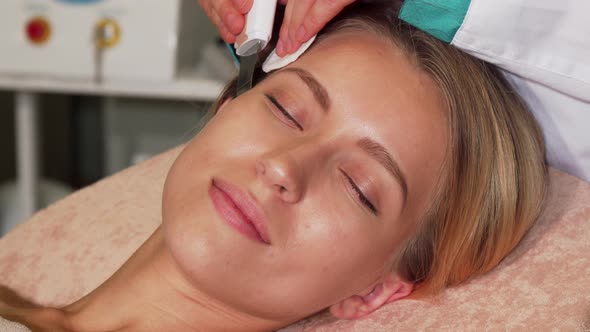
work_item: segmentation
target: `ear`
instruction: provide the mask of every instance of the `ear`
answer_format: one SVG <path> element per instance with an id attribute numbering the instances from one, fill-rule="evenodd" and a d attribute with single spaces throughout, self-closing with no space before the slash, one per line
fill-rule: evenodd
<path id="1" fill-rule="evenodd" d="M 376 283 L 364 294 L 353 295 L 331 306 L 329 311 L 336 317 L 342 319 L 356 319 L 361 318 L 371 313 L 386 304 L 403 298 L 409 295 L 413 290 L 414 284 L 401 279 L 397 274 L 392 273 L 386 276 Z"/>

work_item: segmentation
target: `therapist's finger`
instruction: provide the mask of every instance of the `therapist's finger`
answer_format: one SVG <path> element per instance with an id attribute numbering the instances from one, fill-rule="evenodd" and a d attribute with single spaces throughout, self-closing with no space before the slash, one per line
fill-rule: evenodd
<path id="1" fill-rule="evenodd" d="M 253 2 L 253 0 L 232 0 L 233 3 L 235 8 L 242 14 L 247 14 L 250 10 L 252 6 Z"/>
<path id="2" fill-rule="evenodd" d="M 201 7 L 207 16 L 213 21 L 212 17 L 213 11 L 213 7 L 211 1 L 205 0 L 198 0 L 198 3 Z M 213 22 L 214 24 L 216 23 L 214 22 Z"/>
<path id="3" fill-rule="evenodd" d="M 235 43 L 238 36 L 232 33 L 227 29 L 225 25 L 221 25 L 223 26 L 218 29 L 221 37 L 226 43 L 231 44 Z"/>
<path id="4" fill-rule="evenodd" d="M 233 2 L 228 0 L 224 1 L 220 1 L 216 2 L 218 7 L 216 11 L 221 18 L 223 23 L 229 32 L 235 35 L 239 34 L 243 30 L 245 22 L 244 14 L 240 13 L 236 8 Z"/>
<path id="5" fill-rule="evenodd" d="M 211 15 L 210 17 L 213 22 L 217 27 L 220 35 L 223 40 L 227 43 L 231 44 L 235 42 L 236 38 L 236 34 L 232 33 L 226 26 L 217 11 L 213 10 Z"/>
<path id="6" fill-rule="evenodd" d="M 285 9 L 284 14 L 283 21 L 279 33 L 279 40 L 277 43 L 276 49 L 277 55 L 282 56 L 286 55 L 285 50 L 290 49 L 290 42 L 288 38 L 288 28 L 290 20 L 291 22 L 291 18 L 293 11 L 293 3 L 296 1 L 288 1 Z"/>
<path id="7" fill-rule="evenodd" d="M 236 35 L 242 31 L 245 23 L 244 15 L 239 12 L 239 8 L 247 8 L 249 2 L 251 7 L 252 0 L 198 0 L 199 5 L 201 6 L 206 14 L 215 25 L 219 31 L 220 35 L 226 42 L 231 43 L 235 42 Z M 242 7 L 238 8 L 235 6 L 233 1 L 243 1 Z"/>
<path id="8" fill-rule="evenodd" d="M 302 43 L 308 40 L 314 35 L 318 33 L 321 29 L 345 7 L 354 2 L 356 0 L 317 0 L 304 18 L 302 24 L 296 27 L 292 27 L 295 31 L 296 40 L 300 43 Z"/>
<path id="9" fill-rule="evenodd" d="M 296 29 L 303 24 L 305 17 L 308 13 L 316 1 L 317 0 L 297 0 L 288 2 L 287 7 L 292 7 L 290 20 L 286 28 L 287 32 L 286 34 L 289 41 L 288 44 L 290 46 L 285 49 L 286 53 L 291 53 L 295 51 L 299 48 L 302 43 L 296 36 Z"/>
<path id="10" fill-rule="evenodd" d="M 237 36 L 228 30 L 228 29 L 222 21 L 222 20 L 217 13 L 213 13 L 212 21 L 217 22 L 219 22 L 215 24 L 217 25 L 219 34 L 223 40 L 227 43 L 231 44 L 235 42 Z"/>

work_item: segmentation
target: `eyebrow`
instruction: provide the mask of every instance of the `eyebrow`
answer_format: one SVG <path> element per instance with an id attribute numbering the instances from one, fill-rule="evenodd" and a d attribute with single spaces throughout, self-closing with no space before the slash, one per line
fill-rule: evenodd
<path id="1" fill-rule="evenodd" d="M 327 113 L 330 108 L 331 100 L 325 88 L 311 73 L 306 70 L 300 68 L 294 67 L 282 69 L 281 73 L 282 72 L 286 73 L 288 72 L 296 74 L 308 87 L 311 91 L 314 97 L 323 110 Z"/>
<path id="2" fill-rule="evenodd" d="M 357 141 L 357 145 L 371 157 L 383 166 L 396 180 L 400 185 L 402 189 L 403 195 L 403 204 L 404 206 L 407 199 L 407 195 L 408 189 L 406 178 L 399 165 L 391 155 L 387 151 L 381 144 L 368 137 L 365 137 Z"/>

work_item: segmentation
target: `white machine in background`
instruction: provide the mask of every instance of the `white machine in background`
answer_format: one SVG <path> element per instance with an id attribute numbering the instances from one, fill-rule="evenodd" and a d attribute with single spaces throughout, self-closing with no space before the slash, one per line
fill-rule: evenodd
<path id="1" fill-rule="evenodd" d="M 216 33 L 214 28 L 198 7 L 196 0 L 1 0 L 0 5 L 0 75 L 46 77 L 61 79 L 119 81 L 172 81 L 183 68 L 190 68 L 199 60 L 200 48 L 214 40 Z"/>
<path id="2" fill-rule="evenodd" d="M 19 198 L 18 216 L 25 218 L 31 215 L 41 206 L 44 180 L 39 178 L 37 125 L 38 93 L 86 94 L 113 97 L 124 97 L 211 102 L 219 95 L 225 82 L 237 73 L 233 61 L 224 46 L 216 43 L 218 37 L 216 29 L 199 7 L 196 0 L 0 0 L 0 89 L 15 92 L 15 116 L 17 163 L 17 186 L 1 187 Z"/>

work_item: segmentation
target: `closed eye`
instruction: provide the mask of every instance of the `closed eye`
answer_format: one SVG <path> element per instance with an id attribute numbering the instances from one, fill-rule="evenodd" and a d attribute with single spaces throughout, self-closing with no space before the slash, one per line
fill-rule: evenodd
<path id="1" fill-rule="evenodd" d="M 284 118 L 289 121 L 293 124 L 301 131 L 303 131 L 303 128 L 293 116 L 276 100 L 276 98 L 271 95 L 267 94 L 265 94 L 265 96 L 281 113 Z"/>
<path id="2" fill-rule="evenodd" d="M 351 187 L 357 196 L 358 200 L 375 215 L 377 216 L 378 212 L 374 205 L 371 202 L 364 194 L 352 179 L 349 175 L 342 171 L 343 175 L 345 176 Z"/>

